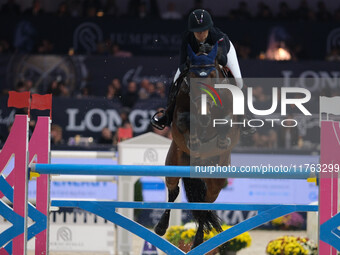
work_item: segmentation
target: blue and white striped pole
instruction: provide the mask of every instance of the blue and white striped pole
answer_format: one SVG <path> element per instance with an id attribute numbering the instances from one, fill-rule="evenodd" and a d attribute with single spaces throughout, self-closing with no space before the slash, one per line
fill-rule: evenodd
<path id="1" fill-rule="evenodd" d="M 100 175 L 123 176 L 153 176 L 176 177 L 205 178 L 244 178 L 267 179 L 305 179 L 317 177 L 317 173 L 311 171 L 306 169 L 289 169 L 286 171 L 270 170 L 259 167 L 254 169 L 242 167 L 209 167 L 189 166 L 171 166 L 137 165 L 96 165 L 74 164 L 32 164 L 30 168 L 31 171 L 41 174 L 80 175 Z"/>

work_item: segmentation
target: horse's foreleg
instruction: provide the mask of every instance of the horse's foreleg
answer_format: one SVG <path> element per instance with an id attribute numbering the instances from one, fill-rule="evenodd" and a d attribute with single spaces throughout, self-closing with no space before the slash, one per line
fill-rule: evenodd
<path id="1" fill-rule="evenodd" d="M 174 202 L 178 196 L 179 192 L 179 188 L 178 184 L 180 178 L 174 177 L 167 177 L 166 179 L 166 183 L 168 190 L 168 202 Z M 165 210 L 161 217 L 160 221 L 158 223 L 155 227 L 155 231 L 158 235 L 163 236 L 165 233 L 169 225 L 170 211 L 170 209 L 166 209 L 168 210 Z"/>

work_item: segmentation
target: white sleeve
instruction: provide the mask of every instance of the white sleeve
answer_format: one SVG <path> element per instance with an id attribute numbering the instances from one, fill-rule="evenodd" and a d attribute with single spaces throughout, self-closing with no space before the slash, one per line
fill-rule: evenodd
<path id="1" fill-rule="evenodd" d="M 241 90 L 243 86 L 243 82 L 241 73 L 237 57 L 235 49 L 231 41 L 230 42 L 230 49 L 227 55 L 227 66 L 233 75 L 236 81 L 237 86 L 238 86 Z"/>

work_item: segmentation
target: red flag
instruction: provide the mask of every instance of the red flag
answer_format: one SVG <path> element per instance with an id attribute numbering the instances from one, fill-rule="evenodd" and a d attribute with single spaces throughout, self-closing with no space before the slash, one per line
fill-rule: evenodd
<path id="1" fill-rule="evenodd" d="M 40 94 L 33 94 L 32 97 L 31 105 L 31 109 L 46 110 L 50 110 L 50 118 L 52 118 L 52 94 L 38 95 Z"/>
<path id="2" fill-rule="evenodd" d="M 46 110 L 51 110 L 52 106 L 52 94 L 38 95 L 40 94 L 33 94 L 32 97 L 31 105 L 31 109 Z"/>
<path id="3" fill-rule="evenodd" d="M 8 107 L 23 108 L 29 108 L 30 100 L 30 92 L 21 92 L 9 91 L 8 106 Z"/>

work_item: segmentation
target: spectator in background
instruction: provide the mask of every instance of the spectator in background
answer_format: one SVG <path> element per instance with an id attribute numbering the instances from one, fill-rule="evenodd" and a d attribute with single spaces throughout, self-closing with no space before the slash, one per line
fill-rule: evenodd
<path id="1" fill-rule="evenodd" d="M 310 9 L 308 13 L 308 15 L 307 20 L 310 21 L 316 21 L 317 19 L 315 12 L 311 9 Z"/>
<path id="2" fill-rule="evenodd" d="M 58 7 L 57 14 L 56 12 L 57 17 L 66 17 L 70 16 L 69 10 L 68 8 L 68 4 L 64 1 L 60 3 Z"/>
<path id="3" fill-rule="evenodd" d="M 277 142 L 278 144 L 277 138 L 277 134 L 275 130 L 271 128 L 270 129 L 262 127 L 263 128 L 259 128 L 258 130 L 252 137 L 254 145 L 256 148 L 267 149 L 272 149 L 277 148 Z"/>
<path id="4" fill-rule="evenodd" d="M 83 13 L 82 4 L 80 0 L 69 0 L 68 2 L 70 13 L 71 16 L 74 17 L 80 17 L 82 14 Z"/>
<path id="5" fill-rule="evenodd" d="M 6 3 L 2 5 L 1 10 L 1 14 L 11 16 L 15 15 L 19 15 L 20 13 L 20 6 L 14 2 L 16 1 L 14 0 L 7 0 L 7 2 Z"/>
<path id="6" fill-rule="evenodd" d="M 231 11 L 233 19 L 240 20 L 248 20 L 252 18 L 250 11 L 248 9 L 248 4 L 246 2 L 242 1 L 241 1 L 237 9 Z"/>
<path id="7" fill-rule="evenodd" d="M 312 15 L 311 14 L 312 10 L 310 9 L 306 0 L 301 0 L 300 4 L 297 10 L 295 15 L 298 20 L 309 20 Z"/>
<path id="8" fill-rule="evenodd" d="M 9 43 L 5 40 L 0 40 L 0 54 L 9 53 L 10 49 Z"/>
<path id="9" fill-rule="evenodd" d="M 270 97 L 263 92 L 263 87 L 261 86 L 257 86 L 253 88 L 253 92 L 254 104 L 263 104 L 268 102 L 270 98 Z"/>
<path id="10" fill-rule="evenodd" d="M 128 51 L 124 51 L 119 48 L 121 47 L 117 44 L 113 44 L 111 48 L 112 50 L 112 55 L 115 57 L 132 57 L 132 53 Z"/>
<path id="11" fill-rule="evenodd" d="M 91 97 L 91 88 L 87 86 L 85 87 L 83 87 L 80 91 L 80 93 L 75 97 L 80 98 L 87 98 Z"/>
<path id="12" fill-rule="evenodd" d="M 150 0 L 146 1 L 136 0 L 130 0 L 128 4 L 128 16 L 131 17 L 142 19 L 152 18 L 156 18 L 160 16 L 159 14 L 159 10 L 157 0 Z"/>
<path id="13" fill-rule="evenodd" d="M 318 10 L 316 14 L 317 20 L 322 21 L 330 21 L 332 19 L 331 15 L 328 11 L 326 7 L 325 2 L 321 1 L 320 0 L 317 4 L 317 10 Z"/>
<path id="14" fill-rule="evenodd" d="M 280 20 L 288 20 L 292 19 L 293 15 L 291 10 L 286 2 L 280 2 L 279 7 L 279 11 L 277 15 L 277 18 Z"/>
<path id="15" fill-rule="evenodd" d="M 52 94 L 54 96 L 59 96 L 60 92 L 58 88 L 58 82 L 56 79 L 54 82 L 53 80 L 49 87 L 47 91 L 47 93 Z"/>
<path id="16" fill-rule="evenodd" d="M 167 8 L 166 10 L 162 15 L 162 19 L 178 20 L 182 18 L 182 16 L 176 9 L 176 4 L 174 2 L 170 2 L 167 4 Z"/>
<path id="17" fill-rule="evenodd" d="M 41 6 L 41 1 L 39 0 L 34 0 L 31 8 L 27 9 L 24 13 L 25 15 L 34 16 L 43 16 L 45 13 Z"/>
<path id="18" fill-rule="evenodd" d="M 99 0 L 87 0 L 83 2 L 83 8 L 84 16 L 86 17 L 90 17 L 92 18 L 97 16 L 97 12 L 102 8 Z"/>
<path id="19" fill-rule="evenodd" d="M 65 97 L 70 97 L 70 93 L 71 94 L 69 89 L 66 85 L 64 81 L 60 81 L 58 84 L 58 88 L 60 92 L 60 95 L 58 96 Z"/>
<path id="20" fill-rule="evenodd" d="M 150 82 L 148 86 L 147 91 L 150 99 L 151 98 L 158 98 L 159 96 L 156 91 L 156 89 L 155 84 Z"/>
<path id="21" fill-rule="evenodd" d="M 258 9 L 257 18 L 261 20 L 269 20 L 273 18 L 273 16 L 271 11 L 268 5 L 267 5 L 263 2 L 262 1 L 258 3 Z"/>
<path id="22" fill-rule="evenodd" d="M 132 81 L 128 83 L 127 91 L 125 95 L 123 95 L 122 100 L 123 107 L 124 106 L 128 107 L 131 109 L 138 100 L 138 90 L 136 82 Z"/>
<path id="23" fill-rule="evenodd" d="M 116 92 L 117 93 L 115 93 L 118 98 L 121 99 L 122 97 L 122 88 L 120 80 L 118 78 L 114 78 L 112 81 L 112 83 L 111 83 L 114 88 L 115 88 Z"/>
<path id="24" fill-rule="evenodd" d="M 117 18 L 118 16 L 119 18 L 119 9 L 117 5 L 116 0 L 106 0 L 106 1 L 104 5 L 104 9 L 105 15 Z"/>
<path id="25" fill-rule="evenodd" d="M 292 127 L 286 127 L 280 126 L 278 133 L 278 139 L 279 147 L 281 148 L 290 149 L 294 147 L 301 147 L 302 145 L 302 139 L 299 134 L 298 126 Z M 293 126 L 294 122 L 286 120 L 285 123 L 286 126 Z M 287 119 L 293 119 L 293 116 L 289 115 L 288 114 Z"/>
<path id="26" fill-rule="evenodd" d="M 329 61 L 340 61 L 340 47 L 338 46 L 339 47 L 334 46 L 334 48 L 333 46 L 329 54 L 327 55 L 326 60 Z"/>
<path id="27" fill-rule="evenodd" d="M 64 82 L 62 81 L 54 80 L 56 81 L 53 81 L 47 91 L 47 93 L 51 93 L 53 96 L 68 97 L 70 96 L 70 92 L 68 88 Z"/>
<path id="28" fill-rule="evenodd" d="M 36 93 L 38 92 L 36 88 L 35 88 L 32 80 L 26 79 L 23 81 L 24 85 L 25 91 L 30 91 L 32 93 Z"/>
<path id="29" fill-rule="evenodd" d="M 131 138 L 133 137 L 133 131 L 132 126 L 129 121 L 125 120 L 122 124 L 121 127 L 118 128 L 116 133 L 115 138 L 116 143 L 118 143 Z"/>
<path id="30" fill-rule="evenodd" d="M 25 86 L 23 81 L 19 81 L 15 87 L 15 91 L 18 92 L 25 92 L 26 90 Z"/>
<path id="31" fill-rule="evenodd" d="M 101 132 L 101 136 L 99 140 L 98 141 L 99 144 L 108 144 L 112 145 L 114 142 L 113 135 L 109 128 L 105 127 L 106 128 L 103 128 Z"/>
<path id="32" fill-rule="evenodd" d="M 166 88 L 163 82 L 157 82 L 156 85 L 156 93 L 157 93 L 159 98 L 166 99 Z"/>
<path id="33" fill-rule="evenodd" d="M 63 132 L 62 127 L 56 124 L 52 124 L 51 127 L 51 144 L 54 145 L 61 145 L 65 143 L 63 139 Z"/>
<path id="34" fill-rule="evenodd" d="M 116 90 L 112 84 L 109 84 L 107 88 L 106 98 L 105 96 L 105 98 L 109 100 L 114 100 L 112 99 L 116 98 Z"/>
<path id="35" fill-rule="evenodd" d="M 143 79 L 140 84 L 140 87 L 138 95 L 139 95 L 139 98 L 143 100 L 149 98 L 149 85 L 150 81 L 147 79 Z"/>
<path id="36" fill-rule="evenodd" d="M 37 48 L 37 52 L 40 54 L 52 54 L 53 52 L 54 46 L 52 42 L 51 41 L 47 39 L 43 39 L 40 43 Z"/>
<path id="37" fill-rule="evenodd" d="M 97 15 L 97 11 L 98 11 L 95 6 L 89 6 L 88 8 L 87 6 L 86 13 L 86 17 L 91 18 L 95 18 Z"/>
<path id="38" fill-rule="evenodd" d="M 126 107 L 122 107 L 124 108 L 121 110 L 119 114 L 121 119 L 122 123 L 127 122 L 125 121 L 129 122 L 129 117 L 130 109 Z"/>
<path id="39" fill-rule="evenodd" d="M 149 12 L 148 14 L 146 3 L 144 2 L 140 2 L 140 3 L 138 7 L 137 18 L 141 19 L 145 19 L 149 17 Z"/>
<path id="40" fill-rule="evenodd" d="M 111 53 L 110 52 L 111 48 L 110 50 L 111 42 L 108 40 L 104 41 L 106 42 L 98 42 L 97 45 L 97 51 L 96 53 L 100 55 L 104 55 L 106 56 Z"/>
<path id="41" fill-rule="evenodd" d="M 26 20 L 21 20 L 18 24 L 16 28 L 14 40 L 14 46 L 16 50 L 20 53 L 30 53 L 36 49 L 37 40 L 38 34 L 38 32 L 35 26 L 30 21 Z"/>

